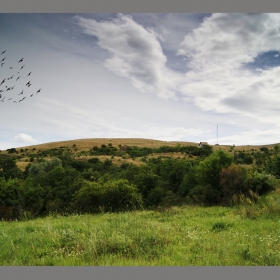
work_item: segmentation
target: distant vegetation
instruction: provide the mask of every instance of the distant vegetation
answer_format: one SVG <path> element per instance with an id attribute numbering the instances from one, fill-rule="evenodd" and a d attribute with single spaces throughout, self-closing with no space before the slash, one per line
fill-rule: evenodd
<path id="1" fill-rule="evenodd" d="M 13 148 L 0 154 L 0 219 L 20 219 L 27 216 L 31 218 L 56 213 L 60 214 L 81 213 L 115 212 L 136 210 L 187 204 L 191 205 L 196 204 L 207 206 L 221 205 L 228 206 L 241 200 L 244 196 L 252 200 L 257 196 L 261 196 L 274 190 L 280 175 L 280 158 L 278 145 L 271 149 L 264 147 L 259 150 L 236 151 L 236 147 L 232 146 L 229 151 L 218 149 L 213 152 L 213 148 L 209 146 L 200 147 L 190 145 L 186 146 L 179 144 L 172 146 L 165 145 L 158 147 L 121 146 L 115 147 L 111 143 L 94 146 L 86 151 L 77 150 L 77 145 L 73 144 L 71 148 L 64 146 L 42 150 L 38 148 L 17 150 Z M 17 167 L 17 163 L 24 158 L 29 158 L 28 163 L 23 171 Z M 131 159 L 133 162 L 120 162 L 121 159 Z M 140 159 L 141 164 L 134 164 L 135 159 Z M 181 154 L 182 156 L 172 157 L 173 153 Z"/>

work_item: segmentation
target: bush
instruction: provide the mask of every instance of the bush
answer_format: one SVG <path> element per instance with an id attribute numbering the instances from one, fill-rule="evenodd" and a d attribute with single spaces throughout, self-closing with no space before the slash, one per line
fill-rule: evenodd
<path id="1" fill-rule="evenodd" d="M 152 189 L 149 194 L 147 198 L 146 206 L 158 206 L 162 201 L 164 197 L 164 190 L 162 188 L 158 187 L 157 187 L 153 189 Z"/>
<path id="2" fill-rule="evenodd" d="M 248 173 L 245 183 L 246 188 L 251 190 L 258 195 L 263 195 L 275 190 L 275 180 L 273 176 L 262 173 L 258 173 L 257 171 L 253 171 Z"/>
<path id="3" fill-rule="evenodd" d="M 118 180 L 114 180 L 106 182 L 103 186 L 101 200 L 102 206 L 105 212 L 110 211 L 110 212 L 127 211 L 131 210 L 142 209 L 143 203 L 141 195 L 137 192 L 137 188 L 133 185 L 130 185 L 127 180 L 120 179 Z"/>
<path id="4" fill-rule="evenodd" d="M 116 180 L 112 180 L 104 183 L 103 184 L 94 182 L 86 182 L 84 186 L 76 192 L 74 199 L 74 203 L 78 211 L 85 212 L 94 213 L 102 211 L 109 212 L 114 212 L 134 210 L 143 208 L 143 203 L 141 195 L 137 192 L 137 188 L 133 185 L 129 184 L 128 180 L 121 179 Z"/>
<path id="5" fill-rule="evenodd" d="M 101 202 L 102 186 L 99 184 L 95 182 L 86 182 L 81 188 L 81 189 L 77 191 L 74 197 L 74 202 L 75 208 L 79 211 L 83 213 L 96 213 L 100 211 Z"/>
<path id="6" fill-rule="evenodd" d="M 228 205 L 231 203 L 233 196 L 238 196 L 242 194 L 248 193 L 248 191 L 245 186 L 246 175 L 246 171 L 243 167 L 235 165 L 233 165 L 223 169 L 221 172 L 220 178 L 220 182 L 222 193 L 222 204 L 224 205 Z"/>

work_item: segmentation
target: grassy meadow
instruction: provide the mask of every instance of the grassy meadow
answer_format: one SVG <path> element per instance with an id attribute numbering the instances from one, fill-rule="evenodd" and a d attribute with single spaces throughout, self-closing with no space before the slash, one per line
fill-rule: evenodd
<path id="1" fill-rule="evenodd" d="M 280 196 L 277 192 L 260 198 L 256 204 L 245 198 L 241 206 L 225 207 L 176 206 L 162 209 L 119 213 L 102 213 L 94 215 L 71 215 L 67 216 L 53 215 L 43 218 L 21 221 L 0 221 L 0 265 L 5 266 L 272 266 L 279 265 L 280 253 Z"/>

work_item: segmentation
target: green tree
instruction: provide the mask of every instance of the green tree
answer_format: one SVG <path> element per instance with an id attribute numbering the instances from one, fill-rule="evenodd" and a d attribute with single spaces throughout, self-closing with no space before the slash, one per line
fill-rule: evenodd
<path id="1" fill-rule="evenodd" d="M 207 158 L 200 162 L 196 169 L 196 177 L 197 185 L 205 188 L 205 191 L 203 192 L 204 198 L 204 203 L 209 204 L 217 204 L 220 202 L 222 194 L 220 183 L 220 175 L 223 168 L 227 168 L 233 162 L 233 158 L 229 154 L 222 150 L 217 150 Z"/>
<path id="2" fill-rule="evenodd" d="M 0 219 L 16 219 L 20 218 L 24 204 L 24 192 L 21 181 L 17 179 L 9 179 L 1 178 L 0 176 Z"/>
<path id="3" fill-rule="evenodd" d="M 0 156 L 0 177 L 4 177 L 6 179 L 21 178 L 22 176 L 22 172 L 17 166 L 15 162 L 11 157 L 2 155 L 4 156 Z"/>

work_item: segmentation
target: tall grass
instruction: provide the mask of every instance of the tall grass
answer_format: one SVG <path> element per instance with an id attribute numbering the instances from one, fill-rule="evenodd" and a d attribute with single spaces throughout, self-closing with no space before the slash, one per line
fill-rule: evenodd
<path id="1" fill-rule="evenodd" d="M 82 266 L 131 265 L 142 266 L 167 265 L 194 266 L 257 265 L 279 265 L 280 251 L 280 206 L 279 195 L 275 194 L 259 199 L 255 202 L 249 200 L 233 207 L 203 207 L 195 206 L 171 207 L 157 211 L 139 211 L 115 214 L 81 215 L 74 215 L 66 217 L 54 216 L 32 220 L 8 222 L 4 221 L 0 222 L 0 265 L 43 265 Z"/>
<path id="2" fill-rule="evenodd" d="M 235 213 L 245 218 L 255 219 L 259 217 L 275 218 L 277 219 L 280 212 L 280 196 L 276 193 L 264 196 L 259 196 L 251 191 L 250 192 L 250 198 L 244 195 L 234 196 L 233 199 L 233 203 L 236 207 L 235 208 Z"/>

